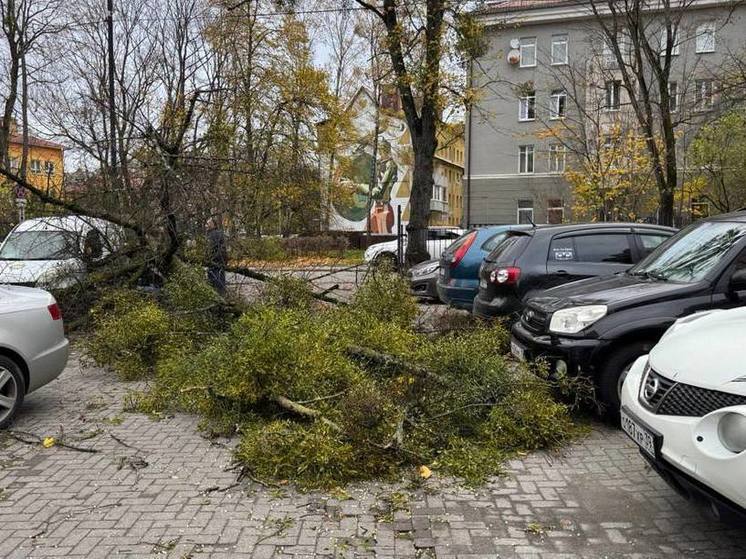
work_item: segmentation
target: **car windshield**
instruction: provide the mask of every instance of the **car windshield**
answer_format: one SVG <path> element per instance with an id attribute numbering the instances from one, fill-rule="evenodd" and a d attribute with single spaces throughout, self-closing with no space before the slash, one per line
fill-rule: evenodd
<path id="1" fill-rule="evenodd" d="M 667 246 L 654 252 L 636 266 L 630 269 L 628 273 L 632 275 L 643 276 L 661 280 L 690 283 L 701 281 L 719 263 L 722 256 L 746 235 L 746 224 L 734 222 L 716 222 L 702 222 L 683 232 Z"/>
<path id="2" fill-rule="evenodd" d="M 61 231 L 24 231 L 11 233 L 8 237 L 0 250 L 0 260 L 57 260 L 75 257 L 75 237 L 72 233 Z"/>

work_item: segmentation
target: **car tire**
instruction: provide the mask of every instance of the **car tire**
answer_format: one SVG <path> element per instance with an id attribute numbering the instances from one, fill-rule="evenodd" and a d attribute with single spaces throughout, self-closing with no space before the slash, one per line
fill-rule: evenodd
<path id="1" fill-rule="evenodd" d="M 621 388 L 624 378 L 636 359 L 642 355 L 648 353 L 653 344 L 641 341 L 627 344 L 613 351 L 599 368 L 596 384 L 598 398 L 602 407 L 602 416 L 613 424 L 618 425 L 620 420 L 621 396 Z"/>
<path id="2" fill-rule="evenodd" d="M 18 410 L 21 406 L 23 402 L 26 389 L 24 378 L 20 367 L 15 361 L 6 356 L 0 355 L 0 397 L 2 397 L 4 403 L 0 404 L 0 429 L 6 428 L 13 420 Z"/>

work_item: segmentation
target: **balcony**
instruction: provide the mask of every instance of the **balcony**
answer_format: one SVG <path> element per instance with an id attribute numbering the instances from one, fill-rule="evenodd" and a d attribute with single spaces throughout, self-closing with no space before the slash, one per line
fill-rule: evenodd
<path id="1" fill-rule="evenodd" d="M 449 205 L 447 201 L 440 200 L 432 198 L 430 202 L 430 210 L 436 212 L 444 213 L 448 213 L 449 209 Z"/>

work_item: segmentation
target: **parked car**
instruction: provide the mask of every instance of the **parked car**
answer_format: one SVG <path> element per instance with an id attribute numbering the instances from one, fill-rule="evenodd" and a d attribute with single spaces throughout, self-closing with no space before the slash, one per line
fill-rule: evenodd
<path id="1" fill-rule="evenodd" d="M 484 258 L 502 242 L 506 239 L 510 231 L 521 231 L 531 229 L 531 225 L 501 225 L 470 230 L 455 241 L 440 256 L 440 268 L 437 283 L 437 292 L 441 301 L 456 308 L 472 310 L 474 299 L 479 291 L 479 270 Z"/>
<path id="2" fill-rule="evenodd" d="M 473 313 L 482 318 L 515 315 L 521 311 L 526 299 L 546 289 L 585 278 L 607 275 L 626 270 L 649 254 L 655 248 L 675 233 L 675 229 L 654 225 L 623 223 L 595 223 L 558 225 L 510 231 L 506 240 L 495 248 L 486 258 L 479 272 L 480 281 L 478 293 L 474 300 Z"/>
<path id="3" fill-rule="evenodd" d="M 20 285 L 29 287 L 64 288 L 72 285 L 83 277 L 89 264 L 106 256 L 123 243 L 124 235 L 120 227 L 103 220 L 79 216 L 61 216 L 30 219 L 19 224 L 10 232 L 0 247 L 0 283 Z"/>
<path id="4" fill-rule="evenodd" d="M 746 307 L 723 311 L 708 311 L 691 315 L 675 322 L 649 354 L 638 358 L 630 370 L 623 387 L 621 419 L 622 427 L 639 446 L 641 454 L 668 483 L 685 496 L 706 502 L 717 518 L 738 521 L 741 526 L 746 526 L 746 376 L 743 345 L 746 338 Z"/>
<path id="5" fill-rule="evenodd" d="M 53 296 L 49 293 L 40 289 L 12 286 L 0 286 L 0 428 L 6 427 L 14 418 L 26 395 L 55 379 L 65 367 L 68 356 L 68 341 L 65 337 L 61 312 Z"/>
<path id="6" fill-rule="evenodd" d="M 439 259 L 441 254 L 451 243 L 457 239 L 464 233 L 463 229 L 452 227 L 430 227 L 427 231 L 427 238 L 426 245 L 431 259 Z M 365 262 L 370 262 L 385 263 L 395 266 L 398 260 L 398 244 L 397 240 L 380 243 L 372 244 L 365 252 L 364 257 Z M 402 241 L 402 248 L 406 252 L 407 243 L 405 237 Z"/>
<path id="7" fill-rule="evenodd" d="M 606 406 L 609 418 L 618 419 L 622 383 L 633 362 L 652 348 L 675 320 L 698 311 L 746 305 L 746 211 L 701 220 L 686 228 L 667 241 L 641 262 L 624 273 L 580 281 L 551 289 L 528 301 L 519 323 L 513 325 L 511 350 L 519 358 L 545 357 L 556 369 L 590 375 L 596 382 L 598 396 Z"/>
<path id="8" fill-rule="evenodd" d="M 429 260 L 416 265 L 410 268 L 408 272 L 411 294 L 417 297 L 435 302 L 440 300 L 438 294 L 436 287 L 436 283 L 438 278 L 438 272 L 440 265 L 438 260 Z"/>

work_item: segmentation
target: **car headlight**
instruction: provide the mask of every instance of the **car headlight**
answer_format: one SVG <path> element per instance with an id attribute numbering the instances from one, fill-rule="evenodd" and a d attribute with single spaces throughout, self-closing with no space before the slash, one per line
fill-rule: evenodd
<path id="1" fill-rule="evenodd" d="M 724 447 L 730 451 L 737 454 L 746 450 L 746 416 L 739 413 L 730 412 L 723 415 L 719 420 L 717 429 L 719 438 Z"/>
<path id="2" fill-rule="evenodd" d="M 434 273 L 439 267 L 439 263 L 436 262 L 429 265 L 420 268 L 412 269 L 412 275 L 416 277 L 428 275 Z"/>
<path id="3" fill-rule="evenodd" d="M 605 316 L 607 313 L 607 305 L 588 305 L 559 310 L 552 315 L 549 328 L 551 332 L 573 334 L 581 331 Z"/>

